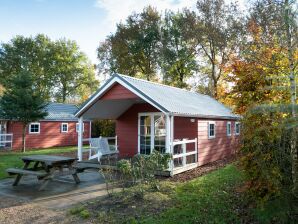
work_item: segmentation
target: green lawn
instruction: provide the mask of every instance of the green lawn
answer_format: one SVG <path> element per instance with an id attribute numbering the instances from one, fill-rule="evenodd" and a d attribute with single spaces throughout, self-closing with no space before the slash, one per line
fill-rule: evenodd
<path id="1" fill-rule="evenodd" d="M 178 185 L 175 192 L 173 207 L 157 216 L 153 216 L 143 221 L 145 223 L 241 223 L 242 219 L 239 215 L 238 210 L 238 206 L 240 198 L 233 193 L 235 188 L 241 184 L 243 180 L 243 177 L 240 171 L 233 165 L 229 165 L 225 167 L 206 175 L 185 183 Z"/>
<path id="2" fill-rule="evenodd" d="M 70 210 L 70 214 L 75 215 L 82 223 L 86 219 L 93 223 L 122 223 L 167 224 L 206 223 L 234 223 L 295 223 L 295 217 L 290 215 L 290 207 L 285 203 L 273 202 L 275 203 L 267 203 L 263 209 L 255 207 L 255 203 L 249 200 L 244 191 L 243 185 L 245 182 L 243 173 L 233 164 L 231 164 L 205 175 L 183 183 L 175 183 L 168 181 L 160 181 L 160 191 L 147 190 L 142 199 L 137 195 L 134 187 L 126 189 L 124 192 L 115 193 L 111 197 L 95 199 L 80 205 Z"/>
<path id="3" fill-rule="evenodd" d="M 243 183 L 243 174 L 238 170 L 234 164 L 231 164 L 198 178 L 184 183 L 161 181 L 160 191 L 147 190 L 143 198 L 136 197 L 134 188 L 128 188 L 125 192 L 116 194 L 106 199 L 100 199 L 88 202 L 83 206 L 76 207 L 71 210 L 70 214 L 78 214 L 79 218 L 90 219 L 91 222 L 100 223 L 155 223 L 167 224 L 177 223 L 181 224 L 188 223 L 239 223 L 247 221 L 247 217 L 241 217 L 239 210 L 239 204 L 241 204 L 241 197 L 235 193 L 235 189 Z M 84 213 L 90 214 L 85 218 Z"/>
<path id="4" fill-rule="evenodd" d="M 59 147 L 44 149 L 34 150 L 23 153 L 21 152 L 0 152 L 0 179 L 2 179 L 8 177 L 8 175 L 5 170 L 8 168 L 15 167 L 21 167 L 23 166 L 23 162 L 20 158 L 23 156 L 28 155 L 47 154 L 53 154 L 69 152 L 78 150 L 77 149 L 76 145 L 71 147 Z"/>

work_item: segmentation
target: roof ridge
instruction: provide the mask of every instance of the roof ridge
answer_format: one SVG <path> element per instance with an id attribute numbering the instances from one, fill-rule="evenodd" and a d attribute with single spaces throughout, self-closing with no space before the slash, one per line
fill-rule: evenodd
<path id="1" fill-rule="evenodd" d="M 119 73 L 115 73 L 115 74 L 120 76 L 121 78 L 121 76 L 133 79 L 144 82 L 150 83 L 156 85 L 158 85 L 166 87 L 180 90 L 190 93 L 194 93 L 199 95 L 208 96 L 208 95 L 195 92 L 196 91 L 192 91 L 177 87 L 164 84 L 156 82 L 150 81 L 143 79 L 138 78 L 126 75 L 121 74 Z"/>

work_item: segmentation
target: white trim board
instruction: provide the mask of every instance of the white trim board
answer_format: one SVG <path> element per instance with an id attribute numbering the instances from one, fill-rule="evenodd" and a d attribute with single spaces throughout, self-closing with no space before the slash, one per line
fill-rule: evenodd
<path id="1" fill-rule="evenodd" d="M 140 154 L 140 117 L 143 116 L 150 116 L 150 120 L 151 134 L 150 136 L 151 144 L 150 154 L 154 148 L 154 136 L 152 139 L 152 133 L 154 133 L 154 116 L 157 115 L 164 115 L 165 117 L 165 126 L 166 132 L 165 141 L 165 148 L 166 146 L 165 152 L 169 151 L 168 150 L 169 145 L 170 145 L 168 141 L 169 140 L 168 135 L 171 133 L 168 133 L 168 125 L 167 114 L 165 114 L 161 112 L 140 112 L 142 113 L 138 113 L 138 137 L 138 154 Z"/>

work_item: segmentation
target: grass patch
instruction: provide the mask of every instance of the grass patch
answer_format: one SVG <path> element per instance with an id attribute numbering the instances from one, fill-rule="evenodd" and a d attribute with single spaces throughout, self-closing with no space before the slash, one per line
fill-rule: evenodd
<path id="1" fill-rule="evenodd" d="M 20 152 L 0 152 L 0 179 L 7 178 L 8 174 L 6 173 L 6 169 L 9 168 L 14 168 L 18 167 L 19 168 L 23 167 L 24 163 L 22 162 L 21 157 L 29 155 L 48 154 L 56 154 L 63 153 L 72 152 L 77 150 L 77 147 L 73 146 L 69 147 L 57 147 L 45 149 L 40 149 L 29 151 L 24 153 Z"/>
<path id="2" fill-rule="evenodd" d="M 90 216 L 90 215 L 89 211 L 84 208 L 84 206 L 76 206 L 78 207 L 74 207 L 69 210 L 69 213 L 72 215 L 77 215 L 84 219 L 88 219 Z"/>
<path id="3" fill-rule="evenodd" d="M 136 187 L 128 188 L 124 193 L 116 193 L 110 197 L 90 202 L 85 205 L 85 209 L 91 214 L 95 214 L 90 217 L 94 222 L 101 223 L 241 223 L 241 217 L 239 217 L 238 209 L 236 201 L 240 199 L 234 193 L 235 187 L 242 183 L 243 179 L 242 173 L 233 165 L 229 165 L 225 167 L 206 175 L 184 183 L 175 183 L 167 181 L 160 181 L 160 191 L 154 191 L 148 188 L 142 198 L 138 197 Z"/>
<path id="4" fill-rule="evenodd" d="M 183 183 L 164 181 L 160 182 L 161 186 L 160 191 L 154 191 L 148 188 L 142 198 L 138 197 L 136 187 L 126 189 L 124 193 L 114 193 L 111 197 L 90 201 L 86 204 L 82 210 L 86 210 L 90 213 L 89 221 L 96 223 L 144 223 L 148 224 L 200 223 L 291 223 L 295 223 L 296 216 L 289 215 L 293 205 L 288 203 L 289 201 L 286 197 L 282 197 L 275 201 L 268 202 L 262 209 L 253 207 L 256 205 L 251 201 L 249 201 L 243 187 L 245 182 L 243 173 L 233 164 L 231 164 L 205 175 Z M 83 217 L 78 212 L 77 217 Z"/>
<path id="5" fill-rule="evenodd" d="M 138 192 L 139 192 L 135 187 L 127 188 L 124 192 L 114 193 L 109 197 L 92 200 L 88 202 L 82 207 L 74 208 L 75 212 L 71 209 L 69 213 L 76 215 L 79 219 L 82 218 L 81 211 L 87 211 L 90 215 L 89 221 L 93 223 L 138 223 L 142 220 L 151 216 L 154 214 L 157 214 L 165 210 L 173 204 L 172 195 L 176 186 L 176 184 L 167 181 L 163 181 L 160 185 L 160 191 L 155 191 L 148 187 L 144 193 L 143 197 L 139 197 Z"/>
<path id="6" fill-rule="evenodd" d="M 143 221 L 143 223 L 241 223 L 241 217 L 239 217 L 237 210 L 237 202 L 238 198 L 232 193 L 236 186 L 242 183 L 243 177 L 242 175 L 234 165 L 228 165 L 228 166 L 196 179 L 179 185 L 174 196 L 174 206 L 166 211 L 157 216 L 153 216 Z"/>

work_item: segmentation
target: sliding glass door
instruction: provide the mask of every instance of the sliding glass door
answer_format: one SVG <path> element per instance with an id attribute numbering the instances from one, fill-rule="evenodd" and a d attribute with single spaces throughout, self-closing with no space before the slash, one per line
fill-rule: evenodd
<path id="1" fill-rule="evenodd" d="M 140 114 L 139 119 L 139 150 L 140 154 L 149 154 L 151 153 L 153 149 L 160 151 L 161 153 L 165 153 L 166 149 L 166 124 L 165 115 L 161 113 L 147 113 L 145 114 Z"/>

